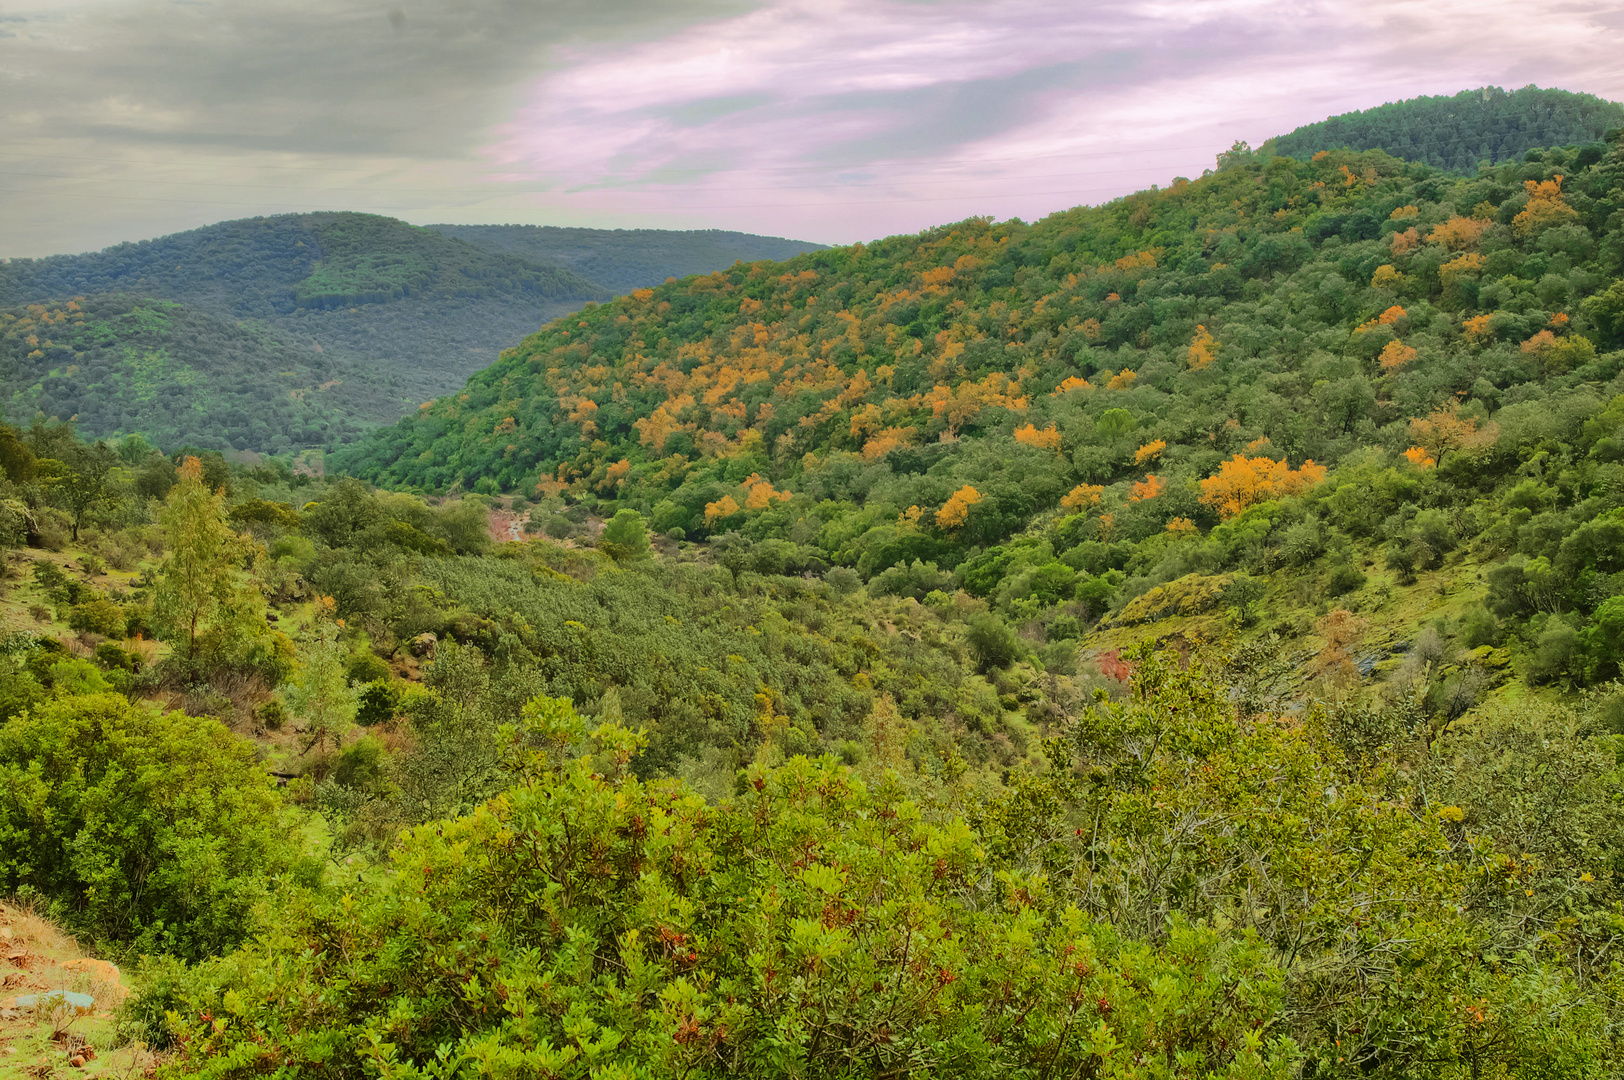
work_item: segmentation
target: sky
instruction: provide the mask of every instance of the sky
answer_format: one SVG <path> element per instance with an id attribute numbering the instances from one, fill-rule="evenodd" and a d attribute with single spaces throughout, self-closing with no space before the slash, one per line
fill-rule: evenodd
<path id="1" fill-rule="evenodd" d="M 871 239 L 980 215 L 1029 219 L 1199 173 L 1236 139 L 1253 143 L 1330 115 L 1424 94 L 1533 83 L 1624 99 L 1624 8 L 1615 0 L 1556 0 L 1534 7 L 1512 0 L 1291 0 L 1129 0 L 381 0 L 0 0 L 0 258 L 86 251 L 238 217 L 324 209 L 364 210 L 412 221 L 734 229 L 836 244 Z"/>

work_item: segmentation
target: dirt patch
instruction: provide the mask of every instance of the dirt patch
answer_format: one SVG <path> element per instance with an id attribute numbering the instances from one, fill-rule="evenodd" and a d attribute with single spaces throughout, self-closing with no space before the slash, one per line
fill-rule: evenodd
<path id="1" fill-rule="evenodd" d="M 0 1076 L 63 1077 L 124 1077 L 144 1075 L 157 1063 L 154 1055 L 137 1045 L 117 1046 L 115 1011 L 131 990 L 120 969 L 112 962 L 83 955 L 74 939 L 25 907 L 0 903 Z M 82 995 L 93 1004 L 81 1008 Z"/>
<path id="2" fill-rule="evenodd" d="M 493 507 L 489 512 L 489 521 L 488 528 L 491 539 L 496 543 L 523 542 L 527 539 L 522 529 L 526 518 L 512 511 Z"/>

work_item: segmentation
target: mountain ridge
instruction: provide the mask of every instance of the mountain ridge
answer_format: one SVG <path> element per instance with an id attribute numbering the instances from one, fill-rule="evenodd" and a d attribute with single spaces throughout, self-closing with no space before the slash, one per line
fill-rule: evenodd
<path id="1" fill-rule="evenodd" d="M 1588 94 L 1529 85 L 1511 92 L 1492 86 L 1445 95 L 1412 98 L 1329 117 L 1267 141 L 1265 151 L 1304 159 L 1321 150 L 1350 149 L 1357 151 L 1379 149 L 1397 157 L 1461 173 L 1474 172 L 1480 163 L 1496 164 L 1535 149 L 1580 144 L 1602 139 L 1609 129 L 1624 127 L 1624 105 Z"/>
<path id="2" fill-rule="evenodd" d="M 579 305 L 609 298 L 612 290 L 587 280 L 556 259 L 534 258 L 376 215 L 331 212 L 239 219 L 97 252 L 0 262 L 0 307 L 11 311 L 13 323 L 30 323 L 29 306 L 47 305 L 55 316 L 70 301 L 111 308 L 134 304 L 183 305 L 182 336 L 157 344 L 127 319 L 102 326 L 131 330 L 131 356 L 164 349 L 180 382 L 167 382 L 163 402 L 175 401 L 178 411 L 157 411 L 143 432 L 164 446 L 178 439 L 209 448 L 283 452 L 342 442 L 455 388 L 509 345 Z M 103 390 L 125 378 L 110 369 L 123 350 L 72 348 L 47 336 L 44 350 L 19 345 L 33 331 L 24 328 L 13 364 L 0 383 L 9 389 L 9 417 L 26 424 L 31 407 L 62 421 L 76 416 L 89 437 L 125 434 L 132 419 L 113 401 L 60 373 L 94 360 Z M 211 422 L 217 403 L 241 398 L 268 403 L 269 424 L 227 408 L 230 419 Z M 735 247 L 723 249 L 713 236 L 696 256 L 720 266 L 733 262 L 748 234 L 719 234 Z M 660 238 L 658 231 L 647 230 L 614 239 L 622 253 Z M 269 372 L 304 371 L 280 391 L 304 397 L 266 396 L 278 381 Z M 219 344 L 235 365 L 222 367 L 199 343 Z M 600 230 L 576 230 L 574 250 L 578 256 Z M 613 257 L 598 255 L 594 265 L 615 266 Z"/>

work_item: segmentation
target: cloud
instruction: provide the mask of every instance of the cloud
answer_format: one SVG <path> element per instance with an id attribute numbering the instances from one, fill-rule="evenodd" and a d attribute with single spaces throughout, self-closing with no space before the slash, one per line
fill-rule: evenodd
<path id="1" fill-rule="evenodd" d="M 584 36 L 618 36 L 630 24 L 650 33 L 680 22 L 657 0 L 618 0 L 612 5 L 575 0 L 403 0 L 391 7 L 354 0 L 278 0 L 274 3 L 213 0 L 183 4 L 158 0 L 54 0 L 20 16 L 28 31 L 0 53 L 0 69 L 13 80 L 8 102 L 35 117 L 32 133 L 48 130 L 54 137 L 115 137 L 244 150 L 408 155 L 438 160 L 466 152 L 482 127 L 499 119 L 515 84 L 545 68 L 553 46 Z M 728 11 L 730 4 L 688 0 L 684 17 L 693 19 Z"/>
<path id="2" fill-rule="evenodd" d="M 1233 138 L 1261 139 L 1323 116 L 1418 94 L 1533 82 L 1624 98 L 1624 23 L 1613 0 L 1572 0 L 1534 12 L 1510 0 L 1368 0 L 1360 4 L 1284 0 L 523 0 L 0 0 L 0 87 L 8 107 L 0 154 L 0 254 L 39 254 L 148 235 L 228 217 L 316 208 L 368 209 L 421 221 L 450 220 L 742 228 L 833 242 L 867 238 L 980 214 L 1032 217 L 1200 172 Z"/>
<path id="3" fill-rule="evenodd" d="M 1519 4 L 1261 3 L 1227 0 L 1101 4 L 1034 0 L 921 3 L 898 0 L 775 0 L 747 13 L 696 24 L 656 41 L 581 46 L 533 82 L 528 98 L 487 151 L 503 181 L 531 180 L 547 188 L 551 206 L 603 207 L 613 194 L 625 207 L 653 211 L 707 206 L 737 222 L 795 221 L 808 231 L 844 226 L 859 236 L 918 227 L 972 213 L 1030 216 L 1198 171 L 1235 136 L 1257 141 L 1328 114 L 1422 93 L 1448 92 L 1496 81 L 1543 81 L 1624 96 L 1611 3 L 1581 1 L 1540 14 L 1537 40 L 1527 34 L 1528 10 Z M 717 115 L 696 124 L 714 101 Z"/>

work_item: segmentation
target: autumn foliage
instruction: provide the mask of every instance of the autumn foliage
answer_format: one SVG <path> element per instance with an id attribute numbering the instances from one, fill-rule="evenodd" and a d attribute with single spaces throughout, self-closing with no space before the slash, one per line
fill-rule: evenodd
<path id="1" fill-rule="evenodd" d="M 1140 447 L 1135 451 L 1134 461 L 1137 466 L 1158 458 L 1167 445 L 1166 441 L 1162 439 L 1157 439 Z"/>
<path id="2" fill-rule="evenodd" d="M 1432 242 L 1440 244 L 1450 251 L 1462 251 L 1476 246 L 1490 226 L 1492 222 L 1458 215 L 1433 228 L 1429 238 Z"/>
<path id="3" fill-rule="evenodd" d="M 1542 232 L 1551 227 L 1568 224 L 1578 220 L 1579 214 L 1566 203 L 1562 190 L 1563 177 L 1559 175 L 1545 181 L 1524 181 L 1529 200 L 1513 220 L 1513 227 L 1519 234 L 1528 235 Z"/>
<path id="4" fill-rule="evenodd" d="M 1433 461 L 1441 463 L 1447 454 L 1460 449 L 1484 445 L 1493 441 L 1498 432 L 1492 427 L 1481 429 L 1475 416 L 1461 416 L 1458 402 L 1450 401 L 1448 405 L 1410 423 L 1410 432 L 1416 443 Z"/>
<path id="5" fill-rule="evenodd" d="M 1436 461 L 1424 448 L 1417 446 L 1411 446 L 1404 453 L 1404 457 L 1412 464 L 1420 469 L 1429 469 L 1435 467 Z"/>
<path id="6" fill-rule="evenodd" d="M 939 527 L 951 530 L 962 527 L 967 520 L 970 508 L 981 501 L 983 497 L 973 486 L 965 485 L 951 496 L 936 514 L 935 521 Z"/>
<path id="7" fill-rule="evenodd" d="M 1161 494 L 1165 487 L 1165 482 L 1155 474 L 1150 474 L 1142 481 L 1133 483 L 1130 490 L 1129 501 L 1134 502 L 1147 501 L 1155 498 Z"/>
<path id="8" fill-rule="evenodd" d="M 1238 454 L 1221 465 L 1218 474 L 1200 482 L 1202 502 L 1212 507 L 1224 518 L 1234 517 L 1252 506 L 1269 500 L 1303 491 L 1320 482 L 1326 476 L 1326 469 L 1309 459 L 1295 472 L 1285 462 L 1266 457 L 1247 457 Z"/>
<path id="9" fill-rule="evenodd" d="M 1045 450 L 1057 452 L 1061 449 L 1062 438 L 1060 432 L 1053 426 L 1038 428 L 1030 423 L 1016 428 L 1013 434 L 1016 441 L 1022 444 Z"/>
<path id="10" fill-rule="evenodd" d="M 1379 358 L 1380 366 L 1383 371 L 1390 373 L 1396 371 L 1415 359 L 1418 354 L 1417 350 L 1395 339 L 1384 346 Z"/>
<path id="11" fill-rule="evenodd" d="M 1186 354 L 1186 363 L 1191 370 L 1203 370 L 1212 364 L 1216 358 L 1218 342 L 1205 325 L 1197 325 L 1196 333 Z"/>
<path id="12" fill-rule="evenodd" d="M 1103 485 L 1083 483 L 1078 485 L 1062 498 L 1062 506 L 1068 510 L 1079 511 L 1099 504 L 1104 490 Z"/>

